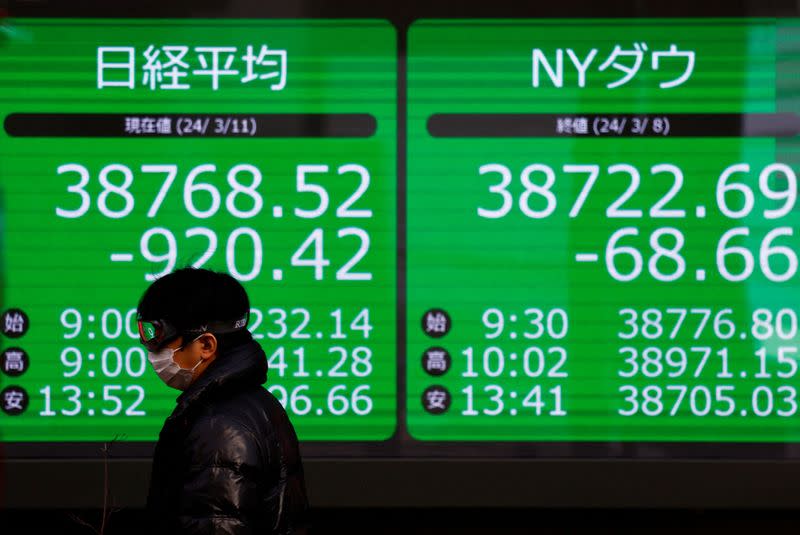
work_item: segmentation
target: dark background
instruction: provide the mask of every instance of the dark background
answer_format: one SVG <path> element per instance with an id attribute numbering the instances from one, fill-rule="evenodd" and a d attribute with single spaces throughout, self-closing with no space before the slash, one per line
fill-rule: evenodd
<path id="1" fill-rule="evenodd" d="M 312 534 L 345 533 L 356 535 L 384 535 L 419 534 L 425 535 L 476 534 L 497 534 L 512 535 L 534 533 L 547 535 L 565 533 L 620 534 L 638 534 L 646 533 L 656 535 L 678 533 L 698 534 L 719 533 L 796 533 L 799 525 L 796 511 L 765 512 L 734 510 L 704 510 L 622 509 L 608 510 L 586 509 L 573 510 L 535 509 L 316 509 L 313 516 Z M 83 520 L 99 527 L 99 512 L 92 510 L 64 511 L 50 510 L 33 512 L 13 511 L 3 513 L 0 525 L 4 533 L 56 533 L 60 535 L 92 534 L 92 529 L 78 523 Z M 106 534 L 134 535 L 147 533 L 140 510 L 123 510 L 112 513 L 106 528 Z"/>
<path id="2" fill-rule="evenodd" d="M 376 463 L 347 457 L 347 447 L 332 448 L 323 456 L 318 446 L 304 448 L 315 533 L 417 533 L 432 534 L 592 532 L 596 533 L 761 532 L 795 531 L 800 523 L 800 462 L 794 449 L 717 452 L 713 445 L 685 454 L 678 450 L 631 443 L 611 454 L 609 448 L 582 451 L 583 458 L 558 459 L 547 451 L 536 460 L 526 451 L 527 461 L 493 460 L 487 451 L 453 462 L 437 457 L 448 453 L 446 445 L 421 460 L 394 458 L 388 449 Z M 679 17 L 800 17 L 800 1 L 646 1 L 550 0 L 545 2 L 496 0 L 450 2 L 438 0 L 377 1 L 357 0 L 264 0 L 106 0 L 102 1 L 0 0 L 0 17 L 247 18 L 382 18 L 391 20 L 398 29 L 402 76 L 404 71 L 405 30 L 418 18 Z M 0 533 L 98 533 L 101 525 L 105 466 L 100 456 L 81 460 L 46 461 L 47 454 L 38 452 L 24 461 L 0 459 Z M 142 506 L 149 470 L 148 459 L 113 458 L 108 464 L 111 499 L 105 534 L 146 533 Z M 404 175 L 405 148 L 401 140 L 398 157 L 400 177 Z M 399 88 L 401 124 L 405 115 L 404 88 Z"/>

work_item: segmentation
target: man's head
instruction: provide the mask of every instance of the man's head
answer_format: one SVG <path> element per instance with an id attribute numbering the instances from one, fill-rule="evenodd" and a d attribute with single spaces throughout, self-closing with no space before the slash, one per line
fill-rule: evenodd
<path id="1" fill-rule="evenodd" d="M 184 389 L 195 379 L 226 349 L 246 342 L 252 338 L 246 328 L 249 306 L 249 301 L 246 292 L 240 283 L 227 274 L 201 269 L 183 268 L 156 280 L 144 293 L 138 307 L 139 326 L 141 341 L 148 349 L 151 362 L 161 378 L 175 388 Z"/>

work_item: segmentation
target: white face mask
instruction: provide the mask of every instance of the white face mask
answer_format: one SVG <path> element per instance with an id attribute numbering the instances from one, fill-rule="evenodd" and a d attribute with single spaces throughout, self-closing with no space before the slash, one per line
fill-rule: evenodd
<path id="1" fill-rule="evenodd" d="M 203 362 L 202 358 L 192 369 L 186 369 L 182 368 L 174 361 L 173 357 L 176 352 L 181 350 L 189 344 L 185 344 L 184 346 L 174 349 L 166 347 L 156 352 L 148 352 L 148 359 L 159 377 L 164 383 L 171 387 L 181 390 L 185 390 L 191 383 L 196 369 Z M 197 336 L 190 344 L 198 339 Z"/>

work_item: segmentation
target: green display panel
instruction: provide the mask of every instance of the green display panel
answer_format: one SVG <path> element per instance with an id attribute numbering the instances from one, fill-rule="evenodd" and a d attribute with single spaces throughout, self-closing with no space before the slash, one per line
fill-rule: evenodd
<path id="1" fill-rule="evenodd" d="M 409 434 L 428 441 L 563 441 L 784 442 L 800 440 L 798 405 L 798 260 L 800 212 L 797 203 L 800 24 L 797 20 L 679 20 L 639 20 L 419 21 L 411 27 L 408 40 L 407 313 L 407 398 Z"/>
<path id="2" fill-rule="evenodd" d="M 149 282 L 173 269 L 189 265 L 229 272 L 246 286 L 252 305 L 249 327 L 271 361 L 267 386 L 287 408 L 301 440 L 386 440 L 396 429 L 396 33 L 387 21 L 343 20 L 248 21 L 242 20 L 52 20 L 8 20 L 0 29 L 0 187 L 3 216 L 3 289 L 0 442 L 154 440 L 178 393 L 162 384 L 150 367 L 135 330 L 135 306 Z"/>

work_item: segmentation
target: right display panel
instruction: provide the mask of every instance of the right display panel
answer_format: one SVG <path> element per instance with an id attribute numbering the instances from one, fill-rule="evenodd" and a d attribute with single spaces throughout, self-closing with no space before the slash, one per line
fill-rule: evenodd
<path id="1" fill-rule="evenodd" d="M 800 23 L 797 19 L 627 20 L 422 20 L 412 25 L 408 38 L 408 159 L 406 229 L 407 257 L 407 419 L 410 435 L 422 441 L 567 441 L 790 442 L 800 440 L 798 340 L 800 220 L 797 179 L 800 162 Z"/>

